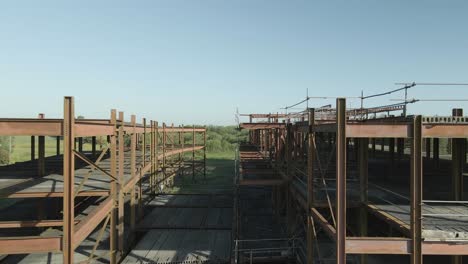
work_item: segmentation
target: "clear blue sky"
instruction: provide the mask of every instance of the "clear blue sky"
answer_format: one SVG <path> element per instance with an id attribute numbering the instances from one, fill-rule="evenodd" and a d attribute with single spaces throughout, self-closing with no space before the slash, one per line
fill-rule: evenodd
<path id="1" fill-rule="evenodd" d="M 176 123 L 233 124 L 236 107 L 243 113 L 281 111 L 280 107 L 299 101 L 304 97 L 307 87 L 311 96 L 359 96 L 361 89 L 367 94 L 396 88 L 395 82 L 468 82 L 468 1 L 445 1 L 437 0 L 406 1 L 363 0 L 357 1 L 260 1 L 252 0 L 220 1 L 153 1 L 146 1 L 12 1 L 0 3 L 0 65 L 1 117 L 33 117 L 43 111 L 47 117 L 62 117 L 62 96 L 74 95 L 76 99 L 76 113 L 87 117 L 108 118 L 110 108 L 118 107 L 127 114 L 134 113 L 161 121 L 172 121 Z M 468 98 L 468 87 L 417 87 L 410 92 L 410 97 L 423 98 Z M 452 103 L 419 103 L 411 107 L 409 111 L 425 114 L 450 114 L 451 107 L 460 106 L 468 109 L 467 102 Z M 378 100 L 369 101 L 368 105 L 393 103 L 388 98 L 402 98 L 401 94 Z M 316 105 L 325 105 L 328 101 L 317 101 Z M 349 105 L 358 107 L 358 101 L 354 100 Z"/>

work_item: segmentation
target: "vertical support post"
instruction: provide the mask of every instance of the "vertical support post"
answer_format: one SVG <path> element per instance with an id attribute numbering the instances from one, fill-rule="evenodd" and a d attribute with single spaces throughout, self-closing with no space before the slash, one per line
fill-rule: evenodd
<path id="1" fill-rule="evenodd" d="M 429 163 L 431 156 L 431 138 L 426 138 L 425 140 L 426 146 L 425 144 L 426 157 L 426 161 Z"/>
<path id="2" fill-rule="evenodd" d="M 95 156 L 96 156 L 96 136 L 92 136 L 91 140 L 92 139 L 91 145 L 92 149 L 92 155 Z"/>
<path id="3" fill-rule="evenodd" d="M 368 201 L 368 150 L 369 138 L 359 138 L 358 141 L 358 163 L 360 182 L 360 200 L 361 204 L 360 213 L 360 236 L 363 237 L 367 236 L 368 230 L 367 226 L 368 222 L 366 205 Z M 361 264 L 367 264 L 367 255 L 362 253 L 361 258 Z"/>
<path id="4" fill-rule="evenodd" d="M 155 153 L 154 149 L 155 145 L 154 143 L 155 137 L 154 138 L 155 132 L 155 127 L 154 129 L 155 124 L 153 120 L 150 120 L 150 159 L 149 163 L 151 164 L 150 167 L 150 175 L 149 179 L 150 183 L 149 187 L 150 193 L 154 195 L 155 193 L 155 172 L 154 161 L 156 157 L 154 157 L 154 153 Z"/>
<path id="5" fill-rule="evenodd" d="M 195 131 L 195 127 L 193 124 L 192 135 L 193 139 L 192 143 L 192 180 L 195 180 L 195 152 L 196 138 Z"/>
<path id="6" fill-rule="evenodd" d="M 115 264 L 117 261 L 116 247 L 117 245 L 117 235 L 116 231 L 117 221 L 117 211 L 116 213 L 118 198 L 118 189 L 117 182 L 113 179 L 111 179 L 111 185 L 110 194 L 113 200 L 113 206 L 110 215 L 110 260 L 111 264 Z M 115 178 L 117 175 L 117 121 L 116 110 L 112 108 L 111 113 L 111 123 L 113 126 L 113 134 L 109 137 L 110 149 L 111 169 L 111 173 Z"/>
<path id="7" fill-rule="evenodd" d="M 423 260 L 422 257 L 422 214 L 421 210 L 422 200 L 422 177 L 423 173 L 422 168 L 422 117 L 419 115 L 414 118 L 413 125 L 413 132 L 411 152 L 411 180 L 410 185 L 411 191 L 411 212 L 410 216 L 411 218 L 410 225 L 412 247 L 411 262 L 413 264 L 421 264 Z"/>
<path id="8" fill-rule="evenodd" d="M 64 102 L 64 118 L 63 125 L 64 147 L 63 170 L 64 179 L 63 210 L 63 222 L 64 220 L 63 229 L 63 263 L 70 264 L 74 262 L 74 246 L 73 242 L 74 228 L 74 152 L 73 154 L 74 146 L 74 124 L 75 120 L 74 113 L 74 101 L 73 97 L 65 97 Z"/>
<path id="9" fill-rule="evenodd" d="M 78 150 L 79 152 L 83 152 L 83 137 L 79 137 L 78 140 Z"/>
<path id="10" fill-rule="evenodd" d="M 203 168 L 204 180 L 206 180 L 206 139 L 207 133 L 206 126 L 204 127 L 203 138 Z"/>
<path id="11" fill-rule="evenodd" d="M 390 174 L 390 177 L 393 177 L 395 164 L 395 138 L 389 138 L 389 151 L 390 165 L 390 169 L 388 170 Z"/>
<path id="12" fill-rule="evenodd" d="M 337 114 L 336 121 L 337 119 L 336 156 L 336 204 L 335 206 L 336 210 L 336 233 L 337 231 L 336 248 L 337 264 L 346 264 L 346 252 L 345 248 L 346 234 L 346 151 L 346 100 L 343 98 L 337 98 Z"/>
<path id="13" fill-rule="evenodd" d="M 131 179 L 135 179 L 136 175 L 136 149 L 137 145 L 136 122 L 136 116 L 132 114 L 131 119 L 132 130 L 131 139 L 131 147 L 130 145 L 131 152 L 130 165 L 131 175 Z M 130 233 L 131 231 L 130 240 L 130 245 L 132 245 L 135 237 L 136 221 L 136 198 L 135 185 L 131 187 L 130 208 Z"/>
<path id="14" fill-rule="evenodd" d="M 182 161 L 182 153 L 184 152 L 179 152 L 178 157 L 179 167 L 178 165 L 179 169 L 178 174 L 180 175 L 182 164 L 183 166 Z M 181 147 L 181 143 L 182 139 L 181 140 L 182 135 L 181 130 L 179 130 L 178 135 L 178 145 L 179 149 Z M 182 129 L 182 126 L 179 125 L 179 129 Z"/>
<path id="15" fill-rule="evenodd" d="M 142 158 L 143 162 L 142 167 L 144 168 L 146 165 L 146 139 L 147 135 L 146 126 L 146 118 L 143 118 L 142 121 L 143 126 L 142 143 Z M 143 215 L 143 210 L 142 197 L 143 193 L 142 186 L 142 182 L 141 177 L 144 175 L 140 175 L 139 186 L 139 199 L 138 204 L 139 202 L 139 217 L 140 219 Z"/>
<path id="16" fill-rule="evenodd" d="M 119 186 L 118 191 L 119 195 L 118 200 L 118 241 L 119 259 L 123 255 L 124 249 L 124 195 L 123 188 L 125 183 L 124 176 L 124 117 L 124 113 L 119 111 L 119 119 L 118 142 L 118 155 L 119 159 L 118 162 L 118 174 Z"/>
<path id="17" fill-rule="evenodd" d="M 184 125 L 182 125 L 181 140 L 181 147 L 182 151 L 181 154 L 181 158 L 182 170 L 181 175 L 184 176 L 184 159 L 185 151 L 184 153 L 185 137 L 185 129 Z"/>
<path id="18" fill-rule="evenodd" d="M 38 169 L 37 173 L 39 177 L 43 177 L 45 174 L 45 136 L 38 136 L 38 165 Z M 38 201 L 37 199 L 38 220 L 43 220 L 45 213 L 46 208 L 45 203 L 45 199 L 39 199 Z M 39 114 L 37 119 L 44 119 L 44 114 Z"/>
<path id="19" fill-rule="evenodd" d="M 464 199 L 463 195 L 464 193 L 463 169 L 466 162 L 466 138 L 454 138 L 451 140 L 452 162 L 452 187 L 453 199 L 456 201 L 460 201 Z M 463 264 L 463 256 L 452 256 L 452 264 Z M 452 116 L 456 117 L 459 116 L 459 117 L 463 116 L 463 109 L 452 109 Z"/>
<path id="20" fill-rule="evenodd" d="M 466 140 L 463 138 L 454 138 L 451 140 L 452 162 L 452 188 L 453 198 L 455 201 L 459 201 L 463 199 L 463 168 L 465 164 L 465 156 L 466 148 L 465 144 Z M 459 116 L 463 116 L 463 109 L 453 109 L 453 117 Z"/>
<path id="21" fill-rule="evenodd" d="M 38 136 L 38 175 L 40 176 L 44 176 L 45 174 L 45 137 L 43 136 Z"/>
<path id="22" fill-rule="evenodd" d="M 45 174 L 45 136 L 38 136 L 38 175 L 40 176 L 44 176 Z M 42 114 L 38 114 L 38 119 L 44 119 L 45 117 L 45 115 L 41 113 Z"/>
<path id="23" fill-rule="evenodd" d="M 163 125 L 162 130 L 163 128 L 162 135 L 162 149 L 163 153 L 162 168 L 163 174 L 165 179 L 166 162 L 166 125 L 164 122 Z"/>
<path id="24" fill-rule="evenodd" d="M 60 136 L 57 136 L 56 139 L 56 155 L 59 156 L 60 154 Z"/>
<path id="25" fill-rule="evenodd" d="M 376 138 L 372 138 L 372 155 L 375 159 L 376 149 Z"/>
<path id="26" fill-rule="evenodd" d="M 315 159 L 315 150 L 314 143 L 315 137 L 314 133 L 315 113 L 313 108 L 308 111 L 308 141 L 307 151 L 308 149 L 307 158 L 307 220 L 307 263 L 312 264 L 313 262 L 313 242 L 314 236 L 311 209 L 314 205 L 314 195 L 313 184 L 314 176 L 313 174 L 314 170 L 313 163 Z"/>
<path id="27" fill-rule="evenodd" d="M 401 161 L 403 157 L 404 153 L 405 142 L 404 140 L 406 139 L 402 138 L 397 138 L 397 157 L 398 161 Z"/>
<path id="28" fill-rule="evenodd" d="M 174 151 L 175 149 L 175 141 L 176 133 L 174 133 L 174 125 L 172 122 L 171 126 L 171 130 L 172 136 L 171 140 L 172 142 L 171 147 L 171 151 Z M 169 181 L 171 188 L 174 184 L 174 177 L 171 177 L 169 180 Z M 172 165 L 173 163 L 172 167 L 175 167 L 174 160 L 172 162 Z"/>
<path id="29" fill-rule="evenodd" d="M 290 235 L 290 231 L 291 225 L 290 220 L 291 210 L 292 210 L 290 202 L 291 197 L 289 190 L 291 180 L 292 176 L 291 169 L 292 171 L 292 150 L 293 152 L 292 143 L 293 138 L 292 135 L 292 126 L 288 119 L 287 123 L 286 124 L 286 144 L 285 148 L 286 152 L 286 177 L 287 175 L 286 183 L 284 187 L 285 200 L 284 198 L 284 200 L 286 204 L 286 215 L 287 235 L 289 236 Z M 278 215 L 279 209 L 279 205 L 276 209 Z"/>
<path id="30" fill-rule="evenodd" d="M 433 138 L 433 157 L 435 168 L 439 169 L 439 157 L 440 159 L 439 152 L 439 138 Z"/>
<path id="31" fill-rule="evenodd" d="M 253 133 L 253 131 L 251 130 L 249 130 L 249 142 L 250 144 L 254 144 Z M 252 115 L 249 115 L 249 123 L 252 123 Z"/>
<path id="32" fill-rule="evenodd" d="M 158 156 L 159 150 L 159 125 L 158 121 L 154 121 L 154 171 L 155 175 L 154 176 L 156 182 L 158 174 L 159 166 L 159 154 Z M 166 142 L 164 138 L 163 140 L 163 161 L 164 159 L 163 168 L 163 173 L 166 166 L 166 151 L 165 146 Z"/>
<path id="33" fill-rule="evenodd" d="M 31 154 L 30 152 L 31 156 L 31 161 L 35 160 L 35 136 L 31 136 Z"/>

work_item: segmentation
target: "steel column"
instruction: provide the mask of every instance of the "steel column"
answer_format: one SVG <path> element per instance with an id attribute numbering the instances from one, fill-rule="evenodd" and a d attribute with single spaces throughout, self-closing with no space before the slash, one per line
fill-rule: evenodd
<path id="1" fill-rule="evenodd" d="M 118 240 L 119 258 L 122 257 L 124 250 L 124 193 L 123 188 L 125 183 L 124 176 L 124 117 L 124 113 L 119 111 L 119 118 L 118 141 L 118 179 L 119 183 L 118 192 L 119 193 L 118 200 Z"/>
<path id="2" fill-rule="evenodd" d="M 433 156 L 434 164 L 437 169 L 439 168 L 439 157 L 440 159 L 439 152 L 439 138 L 433 138 Z"/>
<path id="3" fill-rule="evenodd" d="M 95 156 L 96 154 L 96 136 L 92 136 L 91 139 L 92 139 L 91 142 L 92 140 L 91 144 L 92 150 L 92 155 Z"/>
<path id="4" fill-rule="evenodd" d="M 74 112 L 74 101 L 73 97 L 65 97 L 64 102 L 64 115 L 63 126 L 64 146 L 63 169 L 64 181 L 63 212 L 63 244 L 62 248 L 63 256 L 63 263 L 70 264 L 74 262 L 74 247 L 73 243 L 74 227 L 74 153 L 73 155 L 74 147 L 74 125 L 75 121 Z"/>
<path id="5" fill-rule="evenodd" d="M 136 153 L 137 139 L 137 135 L 135 131 L 136 125 L 136 116 L 132 114 L 131 119 L 132 129 L 131 140 L 131 144 L 130 148 L 131 150 L 130 165 L 131 177 L 133 180 L 136 176 L 137 178 L 136 171 Z M 130 231 L 131 235 L 130 236 L 130 245 L 132 245 L 135 237 L 136 221 L 136 200 L 135 185 L 132 185 L 130 196 Z"/>
<path id="6" fill-rule="evenodd" d="M 463 138 L 453 138 L 451 143 L 452 159 L 452 186 L 453 200 L 458 201 L 463 200 L 463 168 L 465 164 L 465 159 L 464 161 L 466 149 L 465 142 L 467 141 Z M 463 116 L 463 109 L 453 109 L 453 116 Z"/>
<path id="7" fill-rule="evenodd" d="M 31 141 L 30 145 L 31 149 L 31 161 L 35 160 L 35 136 L 31 136 Z"/>
<path id="8" fill-rule="evenodd" d="M 413 124 L 413 129 L 411 153 L 411 179 L 410 184 L 411 192 L 411 213 L 410 215 L 411 219 L 410 223 L 411 239 L 412 248 L 411 259 L 411 264 L 420 264 L 423 262 L 422 253 L 422 211 L 421 207 L 422 203 L 422 186 L 423 182 L 422 175 L 423 177 L 422 162 L 422 116 L 415 116 Z"/>
<path id="9" fill-rule="evenodd" d="M 111 178 L 111 184 L 110 195 L 113 200 L 113 204 L 111 212 L 110 223 L 110 250 L 110 260 L 111 264 L 117 263 L 116 245 L 117 247 L 117 235 L 116 231 L 117 221 L 117 212 L 118 190 L 118 186 L 116 181 Z M 110 137 L 110 145 L 111 173 L 115 178 L 117 175 L 117 120 L 116 111 L 114 108 L 111 112 L 111 123 L 113 126 L 113 133 Z"/>
<path id="10" fill-rule="evenodd" d="M 361 204 L 360 211 L 360 237 L 367 237 L 367 226 L 368 222 L 367 215 L 367 209 L 366 205 L 368 201 L 368 147 L 369 143 L 368 138 L 359 138 L 358 141 L 358 157 L 358 165 L 360 181 L 360 200 Z M 367 255 L 363 254 L 361 257 L 361 264 L 367 263 Z"/>
<path id="11" fill-rule="evenodd" d="M 192 144 L 193 148 L 192 153 L 192 180 L 195 180 L 195 146 L 196 142 L 195 133 L 195 127 L 193 124 L 193 129 L 192 134 L 193 140 Z"/>
<path id="12" fill-rule="evenodd" d="M 206 125 L 205 127 L 205 131 L 203 133 L 203 147 L 204 145 L 203 150 L 203 168 L 204 178 L 206 181 L 206 138 L 207 134 Z"/>
<path id="13" fill-rule="evenodd" d="M 308 141 L 307 151 L 308 149 L 307 158 L 307 194 L 307 263 L 312 264 L 314 255 L 313 254 L 313 242 L 314 236 L 311 209 L 314 203 L 314 198 L 313 181 L 314 177 L 313 172 L 314 172 L 314 168 L 313 164 L 315 159 L 315 149 L 314 145 L 315 138 L 313 130 L 313 126 L 315 122 L 315 113 L 313 108 L 308 110 L 308 126 L 309 124 L 308 133 Z"/>
<path id="14" fill-rule="evenodd" d="M 458 201 L 463 200 L 464 188 L 463 173 L 463 169 L 466 162 L 466 139 L 462 138 L 451 138 L 452 166 L 452 186 L 453 200 Z M 452 264 L 463 264 L 463 256 L 452 256 Z M 452 116 L 456 116 L 460 117 L 463 116 L 463 109 L 452 109 Z"/>
<path id="15" fill-rule="evenodd" d="M 336 102 L 337 106 L 336 115 L 337 125 L 336 148 L 336 206 L 335 204 L 336 212 L 336 230 L 337 234 L 336 245 L 336 264 L 346 264 L 346 251 L 345 247 L 346 239 L 346 151 L 347 153 L 346 147 L 347 143 L 346 138 L 346 100 L 343 98 L 338 98 Z"/>
<path id="16" fill-rule="evenodd" d="M 56 137 L 56 155 L 59 156 L 60 154 L 60 137 Z"/>

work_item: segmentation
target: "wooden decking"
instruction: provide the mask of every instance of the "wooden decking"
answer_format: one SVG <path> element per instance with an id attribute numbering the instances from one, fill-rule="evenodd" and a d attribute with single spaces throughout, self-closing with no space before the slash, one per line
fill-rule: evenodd
<path id="1" fill-rule="evenodd" d="M 126 257 L 122 263 L 183 263 L 229 263 L 231 254 L 231 238 L 233 199 L 232 194 L 165 194 L 154 197 L 145 207 L 147 212 L 138 226 L 138 230 L 146 232 L 143 237 Z"/>
<path id="2" fill-rule="evenodd" d="M 153 230 L 149 231 L 127 256 L 122 263 L 146 263 L 144 262 L 165 264 L 188 263 L 229 263 L 230 259 L 231 241 L 231 231 L 226 230 L 222 231 L 218 230 L 183 230 L 171 229 L 169 230 Z"/>
<path id="3" fill-rule="evenodd" d="M 466 224 L 468 217 L 468 205 L 464 204 L 423 204 L 422 209 L 423 218 L 422 237 L 427 240 L 468 240 L 468 227 Z M 403 225 L 403 228 L 409 231 L 410 221 L 410 206 L 402 204 L 395 205 L 387 204 L 373 204 L 372 206 L 375 213 L 381 216 L 385 216 L 392 221 L 390 223 L 394 225 Z"/>

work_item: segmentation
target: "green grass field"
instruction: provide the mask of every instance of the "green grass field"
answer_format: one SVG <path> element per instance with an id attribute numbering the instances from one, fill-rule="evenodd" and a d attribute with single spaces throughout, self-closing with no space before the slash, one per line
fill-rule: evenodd
<path id="1" fill-rule="evenodd" d="M 232 192 L 234 171 L 234 151 L 225 151 L 223 152 L 207 152 L 206 178 L 202 175 L 196 175 L 195 180 L 192 179 L 192 175 L 190 173 L 182 177 L 176 177 L 174 187 L 164 190 L 168 193 L 228 193 Z"/>
<path id="2" fill-rule="evenodd" d="M 10 154 L 10 164 L 12 163 L 30 160 L 31 154 L 31 137 L 27 136 L 18 136 L 13 138 L 13 150 Z M 56 155 L 56 137 L 45 137 L 45 157 Z M 87 143 L 83 143 L 83 148 L 86 152 L 91 150 L 91 144 Z M 36 144 L 35 153 L 36 151 L 35 157 L 38 157 L 37 138 L 36 136 Z M 62 139 L 60 143 L 61 150 L 63 146 Z"/>

